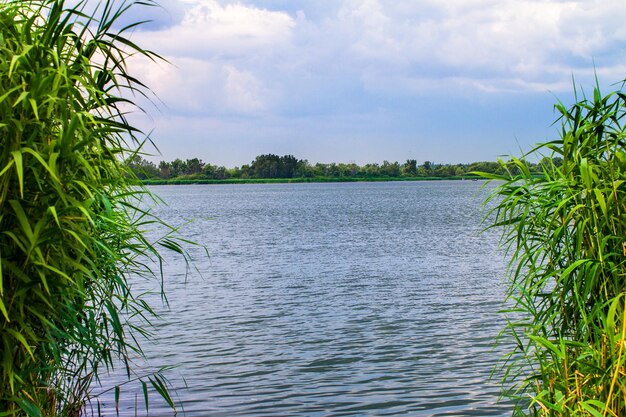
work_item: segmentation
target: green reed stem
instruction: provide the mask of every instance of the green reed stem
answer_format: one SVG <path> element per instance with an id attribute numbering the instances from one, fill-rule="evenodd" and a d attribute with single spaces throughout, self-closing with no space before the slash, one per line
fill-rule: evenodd
<path id="1" fill-rule="evenodd" d="M 61 0 L 1 1 L 0 5 L 0 410 L 0 416 L 81 415 L 92 383 L 119 363 L 124 363 L 131 378 L 130 356 L 142 352 L 134 335 L 146 333 L 146 329 L 128 322 L 126 317 L 150 317 L 153 312 L 143 300 L 131 292 L 128 280 L 131 275 L 154 276 L 151 265 L 163 261 L 158 248 L 170 249 L 185 255 L 178 240 L 170 234 L 158 242 L 148 242 L 142 230 L 155 225 L 176 232 L 140 207 L 142 198 L 152 197 L 123 161 L 132 158 L 146 140 L 126 119 L 126 113 L 133 102 L 126 98 L 135 94 L 146 95 L 145 86 L 128 72 L 127 61 L 133 54 L 157 60 L 158 56 L 139 47 L 125 36 L 135 25 L 120 27 L 120 17 L 135 3 L 104 1 L 89 16 L 85 0 L 72 7 Z M 168 403 L 172 403 L 161 375 L 155 374 L 148 380 Z"/>
<path id="2" fill-rule="evenodd" d="M 626 97 L 621 89 L 604 96 L 596 86 L 593 97 L 577 97 L 576 103 L 568 108 L 560 102 L 555 107 L 560 114 L 560 139 L 539 145 L 522 158 L 500 163 L 509 170 L 507 175 L 482 175 L 501 182 L 489 199 L 494 203 L 491 227 L 501 227 L 503 244 L 511 258 L 508 297 L 508 325 L 505 333 L 514 336 L 515 348 L 503 363 L 505 395 L 515 401 L 515 416 L 626 416 L 626 372 L 623 347 L 626 335 L 626 308 L 623 301 L 626 289 L 626 136 L 622 123 L 626 112 Z M 529 176 L 527 158 L 543 158 L 543 176 Z"/>

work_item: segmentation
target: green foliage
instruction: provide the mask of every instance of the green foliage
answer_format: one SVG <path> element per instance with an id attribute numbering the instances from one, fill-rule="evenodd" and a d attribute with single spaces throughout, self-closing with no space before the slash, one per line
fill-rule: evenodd
<path id="1" fill-rule="evenodd" d="M 404 175 L 407 176 L 416 176 L 417 174 L 417 161 L 413 159 L 411 160 L 407 160 L 405 164 L 403 165 L 402 170 Z"/>
<path id="2" fill-rule="evenodd" d="M 515 415 L 567 416 L 626 416 L 626 133 L 622 125 L 626 110 L 626 96 L 621 90 L 603 96 L 597 86 L 592 98 L 581 97 L 570 109 L 560 103 L 555 106 L 560 114 L 561 131 L 559 140 L 541 144 L 529 154 L 534 157 L 549 154 L 541 161 L 543 175 L 534 176 L 523 158 L 500 164 L 509 174 L 484 176 L 502 181 L 492 197 L 495 204 L 493 227 L 504 227 L 503 241 L 511 257 L 509 296 L 512 303 L 507 332 L 516 347 L 506 359 L 504 366 L 506 394 L 517 402 Z"/>
<path id="3" fill-rule="evenodd" d="M 154 183 L 160 179 L 176 181 L 186 181 L 252 179 L 335 179 L 343 180 L 416 178 L 425 179 L 472 177 L 474 171 L 503 174 L 507 169 L 516 169 L 511 161 L 503 167 L 498 162 L 477 162 L 470 164 L 435 164 L 427 161 L 419 167 L 416 159 L 409 159 L 402 165 L 397 162 L 383 161 L 382 165 L 371 163 L 360 166 L 354 163 L 317 163 L 313 166 L 306 160 L 299 160 L 291 155 L 280 156 L 272 154 L 259 155 L 249 164 L 233 168 L 206 164 L 197 158 L 182 160 L 178 158 L 170 162 L 160 161 L 158 167 L 153 163 L 142 158 L 138 154 L 128 163 L 138 177 Z M 542 164 L 529 164 L 529 169 L 535 174 L 540 173 Z"/>
<path id="4" fill-rule="evenodd" d="M 145 159 L 136 152 L 134 155 L 127 159 L 126 164 L 135 174 L 138 178 L 143 180 L 156 177 L 159 175 L 159 170 L 155 164 Z"/>
<path id="5" fill-rule="evenodd" d="M 140 147 L 139 132 L 126 121 L 123 110 L 134 104 L 122 97 L 143 93 L 144 86 L 127 72 L 126 63 L 129 56 L 137 54 L 154 59 L 155 55 L 136 46 L 123 35 L 136 25 L 116 28 L 119 18 L 132 4 L 116 6 L 109 2 L 100 4 L 93 17 L 83 11 L 86 2 L 70 8 L 61 0 L 0 2 L 0 263 L 0 415 L 13 416 L 79 415 L 87 399 L 90 384 L 119 361 L 128 364 L 129 356 L 141 352 L 134 336 L 146 330 L 127 324 L 126 318 L 134 316 L 149 317 L 152 310 L 130 292 L 128 278 L 133 274 L 152 274 L 146 259 L 161 260 L 157 247 L 144 238 L 142 229 L 158 220 L 139 208 L 141 198 L 149 195 L 123 161 L 134 156 L 133 150 Z M 159 374 L 151 376 L 151 383 L 168 398 Z M 177 242 L 168 237 L 160 245 L 181 252 Z"/>
<path id="6" fill-rule="evenodd" d="M 293 178 L 300 162 L 293 155 L 287 155 L 280 157 L 278 155 L 270 154 L 257 156 L 256 158 L 252 163 L 250 167 L 253 173 L 256 178 Z"/>

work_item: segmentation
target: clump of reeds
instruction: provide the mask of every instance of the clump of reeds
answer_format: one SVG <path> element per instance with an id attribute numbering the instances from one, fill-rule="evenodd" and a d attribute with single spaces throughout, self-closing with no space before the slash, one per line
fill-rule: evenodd
<path id="1" fill-rule="evenodd" d="M 90 384 L 119 361 L 128 364 L 129 354 L 141 351 L 133 335 L 145 329 L 129 326 L 123 317 L 151 315 L 150 307 L 130 292 L 128 279 L 131 274 L 152 274 L 144 260 L 146 256 L 161 260 L 156 244 L 145 240 L 142 230 L 146 224 L 160 221 L 139 208 L 140 199 L 148 194 L 123 161 L 141 146 L 140 132 L 127 122 L 124 111 L 134 104 L 126 98 L 145 93 L 143 84 L 127 72 L 127 60 L 132 55 L 141 55 L 153 59 L 157 56 L 133 43 L 124 35 L 136 25 L 121 27 L 120 18 L 133 3 L 114 4 L 108 1 L 100 4 L 93 13 L 86 11 L 87 2 L 66 4 L 63 0 L 0 2 L 0 416 L 80 415 L 83 411 Z M 151 376 L 152 385 L 171 403 L 161 375 Z M 165 240 L 161 244 L 176 251 L 182 251 L 175 241 Z"/>
<path id="2" fill-rule="evenodd" d="M 560 114 L 561 138 L 540 145 L 523 158 L 503 163 L 510 170 L 507 176 L 488 176 L 501 181 L 492 197 L 495 206 L 492 227 L 504 227 L 503 241 L 511 257 L 508 297 L 512 307 L 506 311 L 509 315 L 507 333 L 514 341 L 515 349 L 505 360 L 504 373 L 505 395 L 515 400 L 515 415 L 568 416 L 626 416 L 626 134 L 623 123 L 626 112 L 626 95 L 620 90 L 603 96 L 596 85 L 593 97 L 577 96 L 576 103 L 569 108 L 559 102 L 555 107 Z M 528 171 L 525 159 L 542 157 L 543 175 L 533 175 Z"/>

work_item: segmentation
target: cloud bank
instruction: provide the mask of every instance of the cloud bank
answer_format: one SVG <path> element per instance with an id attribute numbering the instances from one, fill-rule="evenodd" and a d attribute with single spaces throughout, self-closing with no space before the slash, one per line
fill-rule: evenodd
<path id="1" fill-rule="evenodd" d="M 436 149 L 462 133 L 474 143 L 467 148 L 480 149 L 486 159 L 516 149 L 492 149 L 500 143 L 495 139 L 478 139 L 485 135 L 506 134 L 505 126 L 493 127 L 491 118 L 486 116 L 484 128 L 468 120 L 462 132 L 446 130 L 447 110 L 462 107 L 461 116 L 481 117 L 481 113 L 504 107 L 513 112 L 522 112 L 530 105 L 548 108 L 552 95 L 569 94 L 573 75 L 580 84 L 591 85 L 595 71 L 606 83 L 620 81 L 625 75 L 626 30 L 620 17 L 626 16 L 626 3 L 621 1 L 485 0 L 399 2 L 388 0 L 342 0 L 333 2 L 269 0 L 226 1 L 208 0 L 169 1 L 162 13 L 154 16 L 154 23 L 135 33 L 132 39 L 166 57 L 172 65 L 138 61 L 133 64 L 167 106 L 154 125 L 161 126 L 168 155 L 172 150 L 167 144 L 171 136 L 205 137 L 207 152 L 218 157 L 222 151 L 226 163 L 249 163 L 250 156 L 243 150 L 237 158 L 234 147 L 247 142 L 247 152 L 307 151 L 316 155 L 310 157 L 336 161 L 343 158 L 362 159 L 380 154 L 379 149 L 398 149 L 387 157 L 421 150 L 424 154 L 445 155 Z M 513 143 L 516 134 L 540 135 L 549 124 L 550 112 L 535 130 L 520 126 L 533 122 L 526 117 L 499 117 L 512 123 L 506 140 Z M 219 125 L 221 130 L 193 130 L 204 121 L 206 126 Z M 330 143 L 335 143 L 337 157 L 333 157 Z M 314 152 L 316 142 L 326 153 Z M 462 155 L 455 155 L 449 159 L 459 160 Z"/>

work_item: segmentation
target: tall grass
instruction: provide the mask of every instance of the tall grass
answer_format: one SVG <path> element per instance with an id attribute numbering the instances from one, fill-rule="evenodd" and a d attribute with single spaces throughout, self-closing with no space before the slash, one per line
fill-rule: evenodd
<path id="1" fill-rule="evenodd" d="M 577 93 L 576 102 L 571 108 L 559 103 L 555 106 L 560 115 L 560 138 L 540 145 L 522 159 L 513 159 L 517 172 L 502 176 L 487 176 L 502 181 L 491 198 L 495 203 L 493 227 L 504 227 L 503 242 L 511 254 L 509 296 L 511 303 L 507 332 L 516 347 L 506 359 L 504 368 L 506 395 L 514 400 L 516 405 L 513 415 L 568 416 L 626 416 L 626 135 L 623 124 L 626 113 L 626 95 L 620 90 L 604 96 L 597 85 L 591 98 Z M 530 175 L 525 159 L 545 156 L 542 176 Z M 563 165 L 552 164 L 551 157 L 562 157 Z"/>
<path id="2" fill-rule="evenodd" d="M 168 235 L 160 242 L 149 242 L 142 233 L 148 225 L 161 222 L 140 208 L 141 199 L 150 195 L 123 162 L 141 147 L 143 135 L 127 121 L 125 111 L 134 105 L 126 98 L 146 94 L 145 86 L 127 71 L 127 60 L 134 54 L 158 60 L 157 56 L 132 43 L 125 35 L 137 25 L 118 27 L 120 18 L 134 3 L 102 2 L 94 12 L 86 13 L 86 1 L 70 7 L 62 0 L 37 0 L 0 2 L 0 410 L 0 416 L 28 415 L 32 416 L 79 415 L 83 412 L 90 385 L 121 360 L 131 377 L 130 356 L 141 352 L 136 337 L 145 330 L 128 324 L 125 317 L 150 317 L 152 309 L 131 292 L 128 279 L 132 274 L 155 275 L 146 260 L 163 261 L 159 251 L 163 247 L 182 253 L 179 242 Z M 171 403 L 163 378 L 156 373 L 148 382 Z"/>

